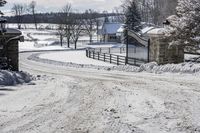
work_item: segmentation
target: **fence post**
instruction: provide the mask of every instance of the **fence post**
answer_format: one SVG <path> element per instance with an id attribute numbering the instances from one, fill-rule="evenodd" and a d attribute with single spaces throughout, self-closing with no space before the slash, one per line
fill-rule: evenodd
<path id="1" fill-rule="evenodd" d="M 93 50 L 93 59 L 95 59 L 95 55 L 94 54 L 95 52 Z"/>
<path id="2" fill-rule="evenodd" d="M 150 61 L 150 38 L 148 41 L 148 50 L 147 53 L 148 51 L 147 55 L 148 54 L 147 58 L 148 64 Z"/>
<path id="3" fill-rule="evenodd" d="M 105 52 L 104 55 L 104 63 L 106 61 L 105 56 Z"/>
<path id="4" fill-rule="evenodd" d="M 125 30 L 126 42 L 126 51 L 125 64 L 126 66 L 128 63 L 128 50 L 129 46 L 128 48 L 129 42 L 128 33 L 128 29 Z"/>
<path id="5" fill-rule="evenodd" d="M 125 65 L 129 64 L 128 63 L 128 57 L 125 57 Z"/>
<path id="6" fill-rule="evenodd" d="M 136 67 L 136 59 L 134 59 L 134 64 Z"/>
<path id="7" fill-rule="evenodd" d="M 119 56 L 117 56 L 117 65 L 119 65 Z"/>
<path id="8" fill-rule="evenodd" d="M 110 63 L 112 63 L 112 55 L 110 53 Z"/>
<path id="9" fill-rule="evenodd" d="M 91 58 L 91 51 L 89 49 L 89 58 Z"/>
<path id="10" fill-rule="evenodd" d="M 98 61 L 99 59 L 99 51 L 98 53 Z"/>
<path id="11" fill-rule="evenodd" d="M 86 57 L 88 57 L 88 50 L 86 48 Z"/>
<path id="12" fill-rule="evenodd" d="M 109 55 L 111 53 L 111 49 L 109 47 Z"/>

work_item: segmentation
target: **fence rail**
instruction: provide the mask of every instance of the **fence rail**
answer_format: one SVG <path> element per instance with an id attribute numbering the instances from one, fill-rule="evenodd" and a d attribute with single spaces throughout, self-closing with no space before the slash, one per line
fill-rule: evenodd
<path id="1" fill-rule="evenodd" d="M 104 53 L 113 54 L 117 54 L 117 53 L 121 54 L 126 53 L 126 48 L 120 47 L 122 48 L 89 48 L 91 52 L 92 51 L 93 51 L 97 53 L 99 52 L 100 53 Z"/>
<path id="2" fill-rule="evenodd" d="M 113 54 L 110 53 L 112 52 L 102 52 L 103 50 L 99 48 L 100 49 L 89 48 L 87 49 L 86 50 L 86 55 L 89 59 L 90 58 L 106 62 L 113 64 L 120 65 L 127 65 L 127 64 L 136 66 L 140 66 L 140 65 L 145 63 L 148 61 L 141 59 L 131 58 L 124 56 Z M 112 51 L 112 48 L 108 48 L 107 47 L 108 51 Z M 120 51 L 124 50 L 125 49 L 121 49 L 121 50 L 118 47 L 119 51 Z"/>

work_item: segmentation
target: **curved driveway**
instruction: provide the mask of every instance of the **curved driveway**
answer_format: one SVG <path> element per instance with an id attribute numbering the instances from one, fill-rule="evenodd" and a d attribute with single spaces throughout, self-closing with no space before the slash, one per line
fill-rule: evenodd
<path id="1" fill-rule="evenodd" d="M 195 132 L 200 131 L 199 123 L 200 117 L 200 104 L 200 81 L 199 77 L 190 75 L 161 74 L 161 75 L 146 73 L 131 73 L 112 71 L 101 71 L 90 69 L 82 69 L 70 68 L 40 63 L 28 60 L 26 58 L 33 53 L 20 53 L 20 65 L 21 69 L 37 75 L 43 75 L 40 80 L 35 82 L 34 90 L 28 87 L 23 87 L 10 95 L 16 98 L 13 102 L 7 102 L 6 105 L 8 108 L 5 112 L 5 106 L 0 106 L 0 132 L 12 132 L 19 133 L 24 132 L 31 133 L 35 132 L 62 133 L 130 133 L 134 132 L 139 133 L 172 133 Z M 16 106 L 16 104 L 20 103 L 19 99 L 27 99 L 23 101 L 26 106 L 20 110 L 10 109 L 9 107 Z M 0 104 L 7 100 L 1 97 L 0 97 Z M 17 93 L 22 93 L 18 100 L 17 97 Z M 33 96 L 33 93 L 37 93 L 38 94 Z M 10 96 L 6 98 L 9 100 Z"/>

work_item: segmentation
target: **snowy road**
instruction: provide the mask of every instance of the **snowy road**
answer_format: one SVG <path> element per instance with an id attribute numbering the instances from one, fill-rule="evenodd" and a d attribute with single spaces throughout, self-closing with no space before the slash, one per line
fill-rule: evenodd
<path id="1" fill-rule="evenodd" d="M 112 71 L 101 71 L 90 69 L 76 69 L 34 62 L 26 59 L 32 53 L 23 53 L 20 58 L 20 62 L 21 69 L 33 74 L 38 75 L 39 80 L 35 81 L 36 85 L 28 85 L 12 87 L 7 88 L 3 87 L 0 91 L 0 132 L 5 133 L 9 132 L 14 133 L 86 133 L 145 133 L 200 133 L 200 76 L 171 74 L 161 74 L 161 75 L 146 73 L 131 73 Z M 13 90 L 4 92 L 3 90 Z"/>

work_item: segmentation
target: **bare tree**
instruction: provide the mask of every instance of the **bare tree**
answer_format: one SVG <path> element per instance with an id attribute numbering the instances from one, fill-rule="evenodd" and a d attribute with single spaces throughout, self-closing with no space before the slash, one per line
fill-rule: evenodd
<path id="1" fill-rule="evenodd" d="M 125 22 L 125 15 L 123 11 L 123 8 L 119 7 L 115 7 L 113 12 L 115 15 L 114 17 L 113 15 L 114 22 L 126 23 Z"/>
<path id="2" fill-rule="evenodd" d="M 62 15 L 60 16 L 61 18 L 61 23 L 65 24 L 64 25 L 65 36 L 67 39 L 67 45 L 69 49 L 70 46 L 70 40 L 72 35 L 71 31 L 74 24 L 73 23 L 73 18 L 71 14 L 72 10 L 71 4 L 69 3 L 67 3 L 64 7 L 62 11 Z"/>
<path id="3" fill-rule="evenodd" d="M 73 27 L 71 31 L 72 35 L 72 40 L 75 46 L 74 48 L 77 49 L 77 43 L 81 34 L 81 33 L 83 29 L 83 19 L 80 15 L 80 18 L 74 18 L 73 21 L 75 25 L 73 25 Z"/>
<path id="4" fill-rule="evenodd" d="M 18 25 L 18 29 L 21 29 L 21 24 L 23 21 L 23 15 L 25 12 L 25 8 L 26 10 L 25 5 L 21 4 L 14 4 L 12 8 L 13 14 L 14 12 L 15 18 L 16 20 Z"/>
<path id="5" fill-rule="evenodd" d="M 32 13 L 34 21 L 35 27 L 37 30 L 37 24 L 36 11 L 36 3 L 37 5 L 36 1 L 32 1 L 29 5 L 30 11 Z"/>
<path id="6" fill-rule="evenodd" d="M 97 13 L 90 9 L 88 10 L 86 10 L 85 15 L 86 18 L 84 20 L 84 27 L 86 30 L 88 34 L 90 39 L 90 44 L 92 41 L 93 33 L 95 29 L 95 25 L 99 23 L 96 23 L 97 20 L 95 18 L 96 14 Z"/>
<path id="7" fill-rule="evenodd" d="M 58 30 L 57 35 L 58 33 L 60 40 L 60 44 L 62 48 L 63 45 L 63 39 L 65 34 L 64 31 L 65 33 L 64 28 L 64 24 L 60 23 L 61 24 L 58 24 L 57 32 Z"/>

